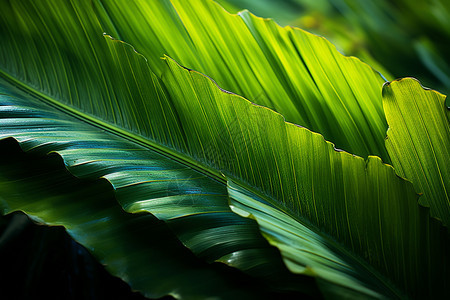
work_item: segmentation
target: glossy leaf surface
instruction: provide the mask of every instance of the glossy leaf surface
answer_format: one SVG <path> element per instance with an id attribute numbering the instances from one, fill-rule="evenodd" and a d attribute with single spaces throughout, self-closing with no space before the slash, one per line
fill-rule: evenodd
<path id="1" fill-rule="evenodd" d="M 47 52 L 51 59 L 63 59 L 67 56 L 72 59 L 63 68 L 79 67 L 80 76 L 91 76 L 83 70 L 84 60 L 80 61 L 70 56 L 75 46 L 87 49 L 87 57 L 100 72 L 109 73 L 109 69 L 100 63 L 103 59 L 100 55 L 93 53 L 91 49 L 101 50 L 97 36 L 104 32 L 131 44 L 148 59 L 150 67 L 158 76 L 162 71 L 160 57 L 168 55 L 184 66 L 204 73 L 216 80 L 222 88 L 238 94 L 258 104 L 274 109 L 285 117 L 287 121 L 301 125 L 321 134 L 339 148 L 361 156 L 376 155 L 389 162 L 384 146 L 384 138 L 387 127 L 380 98 L 381 86 L 385 80 L 373 69 L 355 58 L 344 57 L 325 39 L 291 27 L 281 28 L 272 21 L 258 18 L 246 12 L 232 16 L 211 0 L 177 1 L 144 0 L 140 1 L 83 1 L 70 4 L 63 2 L 56 4 L 44 1 L 31 4 L 26 1 L 11 1 L 11 9 L 5 8 L 5 18 L 10 18 L 3 26 L 3 42 L 5 51 L 15 51 L 22 38 L 38 39 L 40 35 L 47 42 L 34 45 L 45 55 L 40 58 L 45 65 Z M 48 87 L 45 80 L 39 83 L 47 90 L 59 89 L 76 103 L 76 98 L 90 97 L 92 89 L 74 92 L 72 87 L 67 87 L 73 78 L 68 77 L 68 82 L 63 82 L 56 86 Z M 24 64 L 32 63 L 33 55 L 29 53 L 18 60 L 6 56 L 8 63 L 2 67 L 14 72 Z M 100 76 L 91 78 L 92 84 L 104 86 L 109 78 Z M 82 25 L 84 31 L 73 31 L 69 28 Z M 76 18 L 65 18 L 66 13 L 76 13 Z M 85 44 L 83 34 L 92 38 Z M 55 68 L 53 72 L 61 72 L 61 68 Z M 21 22 L 25 18 L 33 21 Z"/>
<path id="2" fill-rule="evenodd" d="M 261 237 L 253 221 L 243 219 L 231 212 L 227 204 L 226 187 L 174 161 L 141 146 L 64 115 L 60 112 L 3 83 L 0 98 L 0 138 L 12 136 L 19 142 L 22 149 L 35 156 L 13 159 L 3 157 L 0 181 L 0 205 L 3 213 L 21 210 L 47 224 L 64 226 L 75 239 L 89 249 L 107 268 L 111 273 L 123 279 L 135 289 L 150 297 L 160 297 L 166 295 L 191 299 L 210 297 L 237 298 L 246 299 L 250 297 L 277 297 L 264 289 L 259 293 L 255 282 L 236 271 L 230 271 L 218 266 L 212 267 L 194 257 L 179 241 L 187 243 L 196 254 L 212 263 L 222 255 L 248 248 L 257 248 L 254 264 L 258 270 L 249 270 L 257 277 L 269 277 L 269 285 L 274 285 L 279 289 L 298 293 L 304 291 L 314 293 L 314 283 L 307 279 L 290 275 L 281 262 L 279 254 Z M 125 213 L 117 201 L 121 202 L 125 209 L 130 201 L 138 206 L 143 202 L 151 203 L 145 207 L 170 225 L 178 233 L 179 239 L 175 237 L 167 225 L 147 214 L 138 214 L 143 209 L 131 209 L 135 214 Z M 61 160 L 46 160 L 45 155 L 51 153 L 60 155 L 69 171 L 77 177 L 94 179 L 105 178 L 115 189 L 115 193 L 106 181 L 97 182 L 76 179 L 63 169 Z M 1 147 L 9 149 L 6 138 Z M 201 246 L 205 247 L 206 254 L 196 249 Z M 308 287 L 302 285 L 306 280 Z"/>
<path id="3" fill-rule="evenodd" d="M 223 233 L 249 230 L 245 219 L 242 227 L 228 224 L 235 217 L 226 206 L 227 193 L 222 174 L 264 198 L 275 208 L 312 230 L 326 240 L 337 240 L 336 245 L 355 261 L 362 260 L 361 267 L 373 275 L 362 279 L 366 285 L 389 297 L 406 294 L 424 296 L 444 293 L 446 259 L 443 253 L 446 247 L 434 247 L 441 239 L 428 231 L 428 216 L 417 204 L 417 196 L 409 183 L 398 177 L 390 167 L 371 156 L 368 161 L 337 150 L 320 135 L 285 121 L 283 116 L 218 88 L 214 82 L 197 72 L 184 69 L 168 58 L 160 67 L 162 78 L 157 77 L 145 58 L 135 53 L 130 46 L 107 37 L 103 39 L 100 33 L 103 14 L 95 15 L 90 7 L 62 1 L 57 7 L 41 2 L 31 7 L 22 7 L 22 1 L 3 5 L 9 13 L 2 15 L 2 42 L 1 63 L 3 76 L 20 87 L 65 112 L 121 137 L 114 144 L 100 132 L 92 133 L 77 130 L 78 123 L 67 123 L 56 118 L 14 120 L 15 112 L 22 113 L 12 105 L 5 108 L 4 137 L 13 136 L 19 139 L 25 150 L 38 149 L 46 153 L 53 151 L 60 153 L 73 174 L 94 178 L 103 176 L 113 183 L 122 206 L 130 212 L 149 211 L 169 223 L 182 242 L 198 255 L 209 260 L 219 260 L 249 243 L 253 245 L 261 239 L 250 240 L 255 234 L 223 235 L 237 244 L 230 246 L 217 239 L 211 239 L 218 231 Z M 181 174 L 181 183 L 171 174 L 157 173 L 135 148 L 137 142 L 146 150 L 153 149 L 183 164 L 199 170 L 201 174 L 189 169 Z M 199 226 L 185 226 L 170 219 L 191 221 Z M 211 217 L 211 223 L 196 220 L 196 215 Z M 194 16 L 186 3 L 185 16 Z M 29 110 L 25 104 L 25 115 L 34 114 L 34 109 Z M 220 207 L 211 212 L 211 202 Z M 172 205 L 181 203 L 181 208 L 174 210 Z M 208 176 L 221 181 L 212 183 Z M 54 129 L 58 134 L 47 134 Z M 262 257 L 255 266 L 265 261 Z M 189 179 L 195 179 L 194 188 Z M 184 188 L 184 179 L 190 183 Z M 33 22 L 21 22 L 22 18 Z M 391 280 L 398 288 L 392 287 Z"/>

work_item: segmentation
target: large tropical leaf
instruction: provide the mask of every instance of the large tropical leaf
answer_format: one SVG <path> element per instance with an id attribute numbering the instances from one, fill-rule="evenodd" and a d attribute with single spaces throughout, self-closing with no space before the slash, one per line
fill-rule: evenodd
<path id="1" fill-rule="evenodd" d="M 65 173 L 62 167 L 54 168 L 55 162 L 45 164 L 45 153 L 56 152 L 61 156 L 72 174 L 85 178 L 105 178 L 114 186 L 117 199 L 125 208 L 132 203 L 151 202 L 152 213 L 167 221 L 173 228 L 180 227 L 177 232 L 183 242 L 188 243 L 194 248 L 203 245 L 205 254 L 199 250 L 195 253 L 211 262 L 227 254 L 254 247 L 258 250 L 251 266 L 257 269 L 248 271 L 259 277 L 269 277 L 270 282 L 264 282 L 281 290 L 307 291 L 315 288 L 305 287 L 304 282 L 311 286 L 310 280 L 290 275 L 281 262 L 279 254 L 260 236 L 254 223 L 231 213 L 227 204 L 226 187 L 178 163 L 139 145 L 106 133 L 99 128 L 81 123 L 3 83 L 0 98 L 1 110 L 0 137 L 12 136 L 19 141 L 23 150 L 38 156 L 23 161 L 11 159 L 10 155 L 4 156 L 0 184 L 0 196 L 3 213 L 22 210 L 50 225 L 63 225 L 74 238 L 92 251 L 111 273 L 124 279 L 135 289 L 150 297 L 160 297 L 168 294 L 178 297 L 195 299 L 208 297 L 235 298 L 262 297 L 265 291 L 255 294 L 256 285 L 238 273 L 219 272 L 194 259 L 187 250 L 182 248 L 169 229 L 149 216 L 125 214 L 106 186 L 78 180 Z M 245 280 L 249 286 L 241 288 Z M 9 148 L 4 142 L 2 148 Z M 236 277 L 230 281 L 227 276 Z"/>
<path id="2" fill-rule="evenodd" d="M 406 78 L 386 84 L 383 89 L 383 103 L 389 125 L 386 146 L 394 166 L 399 175 L 407 178 L 413 182 L 417 192 L 424 193 L 420 200 L 425 206 L 429 206 L 431 214 L 442 220 L 445 225 L 450 226 L 450 125 L 449 120 L 450 110 L 445 104 L 445 96 L 435 91 L 424 89 L 417 80 Z"/>
<path id="3" fill-rule="evenodd" d="M 70 122 L 61 117 L 42 110 L 43 106 L 30 99 L 21 100 L 26 106 L 11 106 L 8 100 L 20 105 L 19 95 L 15 94 L 14 98 L 10 99 L 3 97 L 3 101 L 7 101 L 3 107 L 4 111 L 3 129 L 6 135 L 12 135 L 21 141 L 25 150 L 43 153 L 56 150 L 60 153 L 74 174 L 84 177 L 104 176 L 115 186 L 119 200 L 127 210 L 135 212 L 145 210 L 152 212 L 161 218 L 167 220 L 182 241 L 198 254 L 205 257 L 201 252 L 207 252 L 207 258 L 226 262 L 252 272 L 266 270 L 268 266 L 260 266 L 264 263 L 273 268 L 273 260 L 276 256 L 264 257 L 261 250 L 262 243 L 248 239 L 256 234 L 245 235 L 249 230 L 244 228 L 245 222 L 234 220 L 232 216 L 226 217 L 226 207 L 220 199 L 220 195 L 206 195 L 206 191 L 197 191 L 204 185 L 214 192 L 214 184 L 205 182 L 205 178 L 185 169 L 185 175 L 179 174 L 180 169 L 175 168 L 177 176 L 171 178 L 166 167 L 161 175 L 155 169 L 155 160 L 145 160 L 136 145 L 129 145 L 125 142 L 114 141 L 114 136 L 101 137 L 104 133 L 95 128 Z M 303 261 L 304 257 L 297 255 L 296 261 L 300 260 L 300 265 L 306 266 L 316 275 L 353 290 L 350 295 L 357 291 L 377 295 L 365 290 L 367 285 L 381 293 L 395 293 L 395 289 L 390 292 L 376 286 L 382 284 L 373 278 L 373 270 L 347 254 L 345 248 L 327 240 L 326 235 L 319 233 L 316 237 L 317 241 L 306 247 L 314 258 L 328 269 L 329 273 L 321 273 L 322 267 Z M 23 202 L 15 200 L 17 204 L 9 209 L 23 209 L 44 219 L 48 218 L 49 208 L 38 201 L 37 206 L 42 211 L 36 211 L 29 207 L 28 197 L 19 196 Z M 50 209 L 50 214 L 55 214 L 74 236 L 79 237 L 71 229 L 72 225 L 58 210 Z M 256 245 L 257 251 L 252 253 L 253 263 L 244 267 L 242 260 L 248 257 L 245 248 Z M 349 282 L 342 282 L 334 261 L 341 256 L 345 256 L 339 264 L 345 277 L 350 278 Z M 185 179 L 191 181 L 196 178 L 196 186 L 185 186 Z M 399 190 L 402 197 L 407 192 L 415 199 L 414 193 L 410 187 L 408 192 Z M 196 217 L 201 212 L 206 213 L 206 222 Z M 40 120 L 35 118 L 33 111 L 39 112 Z M 428 219 L 426 213 L 422 219 L 424 225 Z M 370 218 L 366 215 L 361 215 L 365 222 Z M 25 118 L 21 122 L 17 122 L 17 117 Z M 414 201 L 410 209 L 417 209 Z M 230 235 L 242 226 L 238 233 Z M 401 185 L 403 181 L 394 176 Z M 44 126 L 48 129 L 33 129 Z M 9 206 L 13 203 L 6 197 Z M 16 190 L 8 195 L 18 194 Z M 219 240 L 216 235 L 222 231 Z M 87 225 L 93 222 L 84 220 Z M 80 223 L 76 228 L 83 229 Z M 218 231 L 210 230 L 217 226 Z M 281 275 L 272 273 L 267 276 Z M 180 293 L 186 297 L 189 293 Z M 358 279 L 363 280 L 362 286 Z M 71 126 L 76 131 L 70 131 Z M 217 213 L 216 217 L 210 213 Z M 49 179 L 45 173 L 44 178 Z"/>
<path id="4" fill-rule="evenodd" d="M 348 55 L 355 55 L 381 71 L 380 67 L 371 56 L 375 57 L 379 62 L 397 77 L 409 76 L 413 75 L 421 80 L 425 84 L 448 94 L 450 85 L 450 61 L 446 55 L 448 41 L 450 37 L 450 6 L 448 1 L 440 0 L 417 2 L 404 0 L 390 1 L 324 0 L 317 1 L 301 0 L 281 0 L 277 1 L 261 0 L 217 0 L 232 13 L 245 8 L 260 16 L 270 17 L 285 25 L 295 25 L 317 34 L 325 36 L 334 43 Z"/>
<path id="5" fill-rule="evenodd" d="M 230 235 L 226 240 L 234 239 L 237 246 L 223 243 L 222 237 L 239 228 L 251 233 L 251 225 L 229 212 L 223 202 L 226 198 L 223 174 L 250 192 L 253 198 L 263 198 L 276 210 L 288 215 L 315 232 L 322 240 L 314 247 L 338 249 L 331 259 L 338 255 L 354 270 L 345 274 L 348 279 L 355 271 L 363 282 L 353 291 L 364 292 L 361 286 L 386 296 L 403 295 L 391 285 L 391 280 L 407 294 L 420 296 L 444 293 L 446 257 L 442 254 L 446 247 L 434 247 L 440 239 L 429 230 L 427 213 L 417 205 L 417 197 L 409 183 L 397 177 L 391 168 L 372 157 L 367 163 L 361 158 L 337 150 L 321 136 L 301 127 L 285 122 L 282 116 L 266 108 L 257 106 L 236 95 L 220 90 L 211 80 L 196 72 L 184 69 L 169 59 L 160 69 L 163 75 L 161 79 L 154 75 L 143 57 L 135 53 L 131 47 L 106 36 L 106 43 L 98 33 L 99 24 L 89 7 L 61 2 L 57 11 L 41 2 L 42 6 L 25 9 L 15 2 L 14 9 L 5 4 L 11 14 L 2 15 L 3 34 L 1 60 L 3 76 L 27 91 L 39 95 L 40 100 L 22 94 L 13 99 L 4 97 L 10 104 L 4 108 L 3 136 L 15 136 L 24 149 L 47 153 L 55 150 L 62 156 L 70 171 L 77 176 L 95 178 L 105 176 L 115 187 L 119 202 L 129 212 L 150 211 L 169 223 L 181 241 L 197 254 L 210 260 L 216 260 L 242 250 L 248 237 L 241 235 Z M 140 144 L 147 149 L 154 149 L 223 182 L 212 184 L 210 179 L 189 169 L 181 174 L 182 182 L 195 173 L 195 188 L 179 188 L 179 177 L 153 170 L 141 155 L 155 157 L 155 152 L 136 151 L 136 146 L 116 137 L 117 143 L 98 129 L 79 129 L 77 123 L 45 112 L 41 118 L 29 117 L 49 110 L 39 104 L 41 100 L 77 117 Z M 210 203 L 217 203 L 227 217 L 222 223 L 220 211 L 209 214 Z M 266 257 L 258 255 L 256 266 L 265 264 Z M 265 244 L 257 237 L 247 245 Z M 219 239 L 210 239 L 221 230 L 223 234 Z M 328 282 L 333 282 L 332 277 L 320 272 Z M 172 208 L 177 203 L 183 204 L 179 211 Z M 12 95 L 11 88 L 7 87 L 5 94 Z M 240 264 L 231 258 L 223 261 Z M 205 185 L 207 196 L 202 198 Z M 223 225 L 232 223 L 231 229 Z M 15 8 L 22 13 L 15 15 Z M 246 226 L 234 226 L 238 222 Z M 25 118 L 17 118 L 17 113 Z"/>
<path id="6" fill-rule="evenodd" d="M 44 154 L 54 150 L 61 155 L 72 173 L 80 177 L 96 178 L 102 176 L 110 181 L 115 188 L 117 199 L 130 212 L 149 211 L 167 222 L 182 241 L 186 245 L 195 253 L 211 262 L 217 260 L 239 268 L 258 277 L 269 280 L 268 284 L 283 290 L 308 292 L 311 288 L 305 288 L 304 281 L 286 273 L 286 269 L 281 263 L 279 255 L 258 235 L 257 229 L 251 221 L 246 221 L 231 213 L 227 204 L 226 187 L 176 163 L 172 162 L 149 150 L 144 152 L 141 147 L 106 134 L 97 128 L 79 124 L 59 113 L 9 87 L 4 85 L 2 100 L 2 136 L 12 135 L 20 141 L 24 150 Z M 25 194 L 30 190 L 22 188 L 31 182 L 16 184 L 13 179 L 3 180 L 4 187 L 1 194 L 5 199 L 6 212 L 20 209 L 49 223 L 64 225 L 74 237 L 91 249 L 103 262 L 117 266 L 111 272 L 126 278 L 132 286 L 151 296 L 160 296 L 168 290 L 154 291 L 154 285 L 138 286 L 133 278 L 143 270 L 133 271 L 133 266 L 121 261 L 112 263 L 103 257 L 101 253 L 110 252 L 107 245 L 98 245 L 80 236 L 81 232 L 90 232 L 95 241 L 101 240 L 102 235 L 95 230 L 87 230 L 92 223 L 96 224 L 100 221 L 91 220 L 91 214 L 97 215 L 98 203 L 91 207 L 87 204 L 97 202 L 84 195 L 80 196 L 79 189 L 59 184 L 55 186 L 67 192 L 57 196 L 64 202 L 59 210 L 57 202 L 46 202 L 47 185 L 54 185 L 54 178 L 59 177 L 60 173 L 54 176 L 44 173 L 36 179 L 34 175 L 30 176 L 34 185 L 44 187 L 40 194 L 33 189 L 31 195 Z M 88 218 L 74 220 L 61 213 L 60 209 L 68 213 L 76 211 L 65 207 L 77 198 L 87 199 L 80 208 L 89 213 Z M 352 278 L 350 288 L 371 295 L 375 293 L 366 288 L 359 280 Z M 177 286 L 177 294 L 187 298 L 193 293 Z M 5 168 L 28 171 L 30 167 L 14 167 Z M 106 211 L 95 219 L 101 220 L 112 211 Z M 326 280 L 334 278 L 317 274 L 319 278 Z M 318 245 L 314 244 L 312 249 L 323 248 L 319 240 Z M 318 259 L 325 255 L 321 253 L 315 253 Z M 370 275 L 366 275 L 365 281 L 372 281 Z M 121 223 L 113 217 L 112 224 Z M 165 285 L 173 290 L 174 283 Z M 357 272 L 349 276 L 362 277 Z M 107 228 L 111 224 L 100 222 Z M 177 282 L 168 277 L 167 282 Z M 113 234 L 120 240 L 120 234 Z M 72 196 L 71 190 L 77 191 Z"/>
<path id="7" fill-rule="evenodd" d="M 209 0 L 180 1 L 156 0 L 124 1 L 94 1 L 87 0 L 71 4 L 80 12 L 74 24 L 81 22 L 89 35 L 98 34 L 100 30 L 131 44 L 148 59 L 151 68 L 157 75 L 161 73 L 160 57 L 167 54 L 184 66 L 197 70 L 214 78 L 222 88 L 241 95 L 256 103 L 277 110 L 289 121 L 306 127 L 323 135 L 326 139 L 335 143 L 337 147 L 361 156 L 377 155 L 387 162 L 388 156 L 384 147 L 384 138 L 387 127 L 384 117 L 380 95 L 383 78 L 371 68 L 357 59 L 344 57 L 325 39 L 294 28 L 280 28 L 275 22 L 258 18 L 246 12 L 239 15 L 230 15 L 214 2 Z M 57 36 L 67 35 L 68 25 L 60 11 L 67 11 L 67 3 L 50 4 L 43 0 L 29 5 L 26 1 L 12 1 L 11 8 L 4 7 L 4 17 L 12 19 L 2 26 L 4 31 L 2 43 L 13 51 L 24 34 L 46 35 L 47 30 L 56 31 Z M 58 57 L 58 49 L 71 49 L 78 46 L 76 38 L 61 44 L 61 38 L 51 38 L 47 36 L 44 48 Z M 31 63 L 32 56 L 25 55 L 21 60 L 9 62 L 16 65 Z M 20 22 L 24 18 L 31 18 L 32 22 Z M 97 21 L 102 28 L 94 30 Z M 93 41 L 89 46 L 97 47 L 97 42 Z M 102 78 L 98 78 L 96 82 L 103 84 Z"/>

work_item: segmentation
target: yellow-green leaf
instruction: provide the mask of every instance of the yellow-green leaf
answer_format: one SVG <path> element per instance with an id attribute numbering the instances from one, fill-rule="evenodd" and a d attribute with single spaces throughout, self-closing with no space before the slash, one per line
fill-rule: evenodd
<path id="1" fill-rule="evenodd" d="M 423 88 L 417 80 L 410 78 L 406 78 L 387 83 L 383 88 L 383 104 L 389 126 L 386 142 L 386 146 L 394 167 L 399 175 L 412 181 L 417 192 L 423 194 L 420 199 L 421 203 L 430 207 L 430 214 L 440 219 L 446 226 L 450 226 L 450 110 L 445 104 L 446 96 L 434 91 Z"/>

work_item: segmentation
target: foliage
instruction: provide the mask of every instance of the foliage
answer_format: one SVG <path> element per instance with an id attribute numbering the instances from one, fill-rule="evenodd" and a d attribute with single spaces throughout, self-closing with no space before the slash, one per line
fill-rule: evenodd
<path id="1" fill-rule="evenodd" d="M 446 54 L 448 41 L 450 37 L 450 7 L 448 1 L 440 0 L 417 2 L 400 0 L 389 1 L 323 0 L 318 1 L 300 0 L 282 0 L 278 1 L 262 0 L 245 0 L 241 1 L 229 0 L 218 0 L 233 13 L 245 8 L 261 16 L 274 18 L 278 22 L 284 25 L 295 25 L 326 37 L 335 43 L 345 54 L 357 56 L 383 72 L 386 77 L 390 77 L 384 68 L 396 77 L 415 76 L 428 86 L 432 86 L 440 91 L 448 94 L 450 85 L 450 61 Z"/>
<path id="2" fill-rule="evenodd" d="M 20 146 L 28 171 L 22 162 L 3 162 L 0 171 L 0 203 L 4 213 L 20 210 L 47 224 L 63 225 L 72 237 L 89 249 L 111 272 L 148 297 L 171 296 L 192 299 L 212 297 L 229 298 L 329 297 L 388 298 L 449 296 L 444 284 L 450 279 L 448 258 L 450 213 L 448 192 L 450 129 L 444 95 L 423 88 L 411 77 L 384 84 L 383 76 L 356 58 L 343 57 L 328 41 L 295 28 L 281 28 L 270 20 L 261 19 L 245 12 L 232 16 L 212 1 L 91 1 L 2 1 L 0 62 L 1 82 L 0 137 L 5 148 Z M 46 171 L 40 161 L 49 154 L 58 158 L 54 171 Z M 90 189 L 76 188 L 86 183 Z M 392 162 L 394 168 L 382 162 Z"/>

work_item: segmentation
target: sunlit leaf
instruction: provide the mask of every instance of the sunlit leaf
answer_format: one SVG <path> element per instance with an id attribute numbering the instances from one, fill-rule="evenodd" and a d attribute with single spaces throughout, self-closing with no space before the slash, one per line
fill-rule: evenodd
<path id="1" fill-rule="evenodd" d="M 449 121 L 450 110 L 445 104 L 446 96 L 434 91 L 424 89 L 417 80 L 406 78 L 386 84 L 383 89 L 383 103 L 389 125 L 386 146 L 394 166 L 398 174 L 412 181 L 417 192 L 424 195 L 419 199 L 424 205 L 429 206 L 432 215 L 442 220 L 443 224 L 450 226 L 450 125 Z"/>
<path id="2" fill-rule="evenodd" d="M 289 217 L 296 226 L 318 237 L 318 244 L 310 245 L 335 262 L 338 256 L 346 266 L 337 270 L 334 264 L 310 265 L 299 255 L 290 271 L 318 278 L 323 290 L 342 297 L 353 295 L 401 297 L 409 294 L 426 298 L 445 294 L 448 261 L 445 255 L 449 239 L 440 235 L 439 224 L 431 226 L 427 211 L 417 205 L 417 196 L 410 183 L 395 175 L 394 170 L 373 156 L 367 160 L 336 149 L 319 134 L 285 121 L 283 116 L 220 88 L 203 74 L 182 67 L 167 57 L 162 63 L 157 56 L 142 57 L 129 45 L 100 34 L 105 28 L 123 38 L 127 23 L 107 15 L 103 6 L 63 2 L 41 2 L 32 4 L 25 2 L 6 3 L 1 6 L 7 13 L 1 15 L 1 42 L 0 63 L 2 76 L 33 96 L 15 92 L 5 84 L 2 126 L 2 137 L 15 137 L 24 150 L 44 154 L 57 151 L 72 174 L 85 178 L 105 178 L 114 186 L 116 198 L 127 212 L 150 212 L 168 224 L 179 240 L 199 257 L 209 261 L 221 261 L 240 268 L 277 289 L 308 293 L 304 276 L 282 287 L 284 277 L 293 278 L 280 263 L 280 255 L 260 237 L 255 222 L 233 214 L 228 207 L 226 182 L 232 180 L 259 202 L 271 204 L 270 214 Z M 356 137 L 362 136 L 381 151 L 379 138 L 384 136 L 384 117 L 381 107 L 381 80 L 375 71 L 354 59 L 343 57 L 324 40 L 295 29 L 281 29 L 270 22 L 245 14 L 240 17 L 227 14 L 213 3 L 205 2 L 195 10 L 190 3 L 174 1 L 184 23 L 172 27 L 165 23 L 177 17 L 167 2 L 146 2 L 162 9 L 161 16 L 170 11 L 170 18 L 161 19 L 159 30 L 185 25 L 191 29 L 190 36 L 199 43 L 206 36 L 227 46 L 219 37 L 233 31 L 246 44 L 232 44 L 235 51 L 249 47 L 248 54 L 231 53 L 237 67 L 242 67 L 246 57 L 257 69 L 247 69 L 246 73 L 229 71 L 223 66 L 223 74 L 237 74 L 239 83 L 254 82 L 258 76 L 266 76 L 258 84 L 269 85 L 275 99 L 290 109 L 293 104 L 280 81 L 277 94 L 278 73 L 259 64 L 259 59 L 271 54 L 268 65 L 276 68 L 278 60 L 271 51 L 281 47 L 268 39 L 276 37 L 292 42 L 289 47 L 296 55 L 279 70 L 291 70 L 303 60 L 310 61 L 302 74 L 285 74 L 287 78 L 312 89 L 304 97 L 313 105 L 322 107 L 314 91 L 337 106 L 308 114 L 344 139 L 352 140 L 357 147 L 370 148 Z M 199 289 L 174 292 L 177 280 L 172 280 L 170 286 L 157 286 L 158 292 L 188 297 L 204 292 Z M 276 242 L 269 235 L 269 240 L 280 249 L 285 260 L 298 250 Z M 209 28 L 202 28 L 198 12 L 209 12 Z M 40 208 L 43 215 L 56 213 L 49 199 Z M 366 114 L 346 112 L 346 100 L 357 112 L 363 104 Z M 188 53 L 196 48 L 183 48 L 173 39 L 174 49 Z M 342 290 L 332 288 L 341 278 L 348 280 Z M 141 289 L 153 294 L 155 286 L 142 283 Z M 195 59 L 207 58 L 209 48 L 205 47 Z M 140 12 L 161 12 L 149 8 L 134 11 L 137 20 Z M 219 284 L 210 284 L 204 294 L 211 294 L 214 290 Z M 373 129 L 376 137 L 356 134 L 361 130 L 366 133 Z M 220 51 L 215 49 L 208 63 L 219 57 Z M 133 3 L 122 7 L 123 12 L 133 11 Z M 74 115 L 78 120 L 67 120 L 64 114 Z M 60 110 L 56 114 L 45 105 L 53 106 Z M 247 259 L 252 255 L 257 258 L 252 265 Z M 335 113 L 336 123 L 326 117 Z M 186 33 L 182 30 L 177 36 L 183 38 Z M 356 123 L 341 114 L 361 121 Z M 328 84 L 328 78 L 339 85 Z M 365 79 L 360 83 L 350 78 Z M 256 203 L 254 208 L 257 212 L 261 207 Z M 288 88 L 290 81 L 282 80 Z"/>

